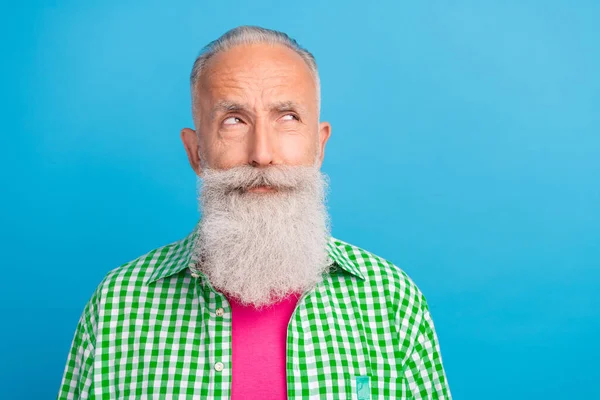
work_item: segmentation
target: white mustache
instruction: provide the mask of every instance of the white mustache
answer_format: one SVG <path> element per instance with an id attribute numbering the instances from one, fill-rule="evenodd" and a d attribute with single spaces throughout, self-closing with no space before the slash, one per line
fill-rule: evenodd
<path id="1" fill-rule="evenodd" d="M 303 189 L 304 184 L 309 180 L 308 178 L 314 174 L 316 167 L 312 166 L 273 166 L 261 168 L 243 165 L 223 170 L 209 168 L 204 170 L 201 176 L 202 182 L 202 186 L 208 190 L 215 190 L 222 193 L 229 193 L 235 191 L 245 192 L 250 189 L 262 186 L 267 186 L 282 191 L 289 191 Z"/>

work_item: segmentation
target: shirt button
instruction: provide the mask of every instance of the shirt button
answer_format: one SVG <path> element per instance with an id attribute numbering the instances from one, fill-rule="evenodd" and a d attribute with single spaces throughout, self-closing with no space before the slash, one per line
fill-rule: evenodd
<path id="1" fill-rule="evenodd" d="M 224 315 L 224 309 L 222 308 L 218 308 L 216 311 L 216 315 L 219 316 L 219 317 Z"/>
<path id="2" fill-rule="evenodd" d="M 216 371 L 220 372 L 222 371 L 224 367 L 223 363 L 219 362 L 218 362 L 216 363 L 215 363 L 214 367 Z"/>

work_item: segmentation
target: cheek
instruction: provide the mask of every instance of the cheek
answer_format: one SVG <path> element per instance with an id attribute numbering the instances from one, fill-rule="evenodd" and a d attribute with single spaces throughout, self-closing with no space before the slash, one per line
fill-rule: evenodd
<path id="1" fill-rule="evenodd" d="M 217 138 L 205 141 L 204 153 L 208 166 L 214 168 L 224 169 L 243 164 L 248 160 L 245 151 L 246 145 L 240 141 L 224 140 Z"/>
<path id="2" fill-rule="evenodd" d="M 299 165 L 300 164 L 310 164 L 314 161 L 317 151 L 317 141 L 310 135 L 284 135 L 280 140 L 280 144 L 279 149 L 281 157 L 286 163 Z"/>

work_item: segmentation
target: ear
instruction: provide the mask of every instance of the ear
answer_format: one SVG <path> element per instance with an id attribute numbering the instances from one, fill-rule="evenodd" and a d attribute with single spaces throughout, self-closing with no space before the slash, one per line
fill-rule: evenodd
<path id="1" fill-rule="evenodd" d="M 195 173 L 199 176 L 201 173 L 201 162 L 199 152 L 199 145 L 198 138 L 195 131 L 190 128 L 183 128 L 180 133 L 181 139 L 188 157 L 189 163 Z"/>
<path id="2" fill-rule="evenodd" d="M 325 147 L 328 140 L 331 134 L 331 124 L 327 122 L 321 122 L 319 125 L 319 150 L 318 155 L 319 159 L 318 162 L 320 167 L 323 161 L 325 153 Z"/>

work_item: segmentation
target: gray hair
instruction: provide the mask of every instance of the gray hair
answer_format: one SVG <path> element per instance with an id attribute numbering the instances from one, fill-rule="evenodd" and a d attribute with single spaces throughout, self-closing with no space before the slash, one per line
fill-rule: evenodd
<path id="1" fill-rule="evenodd" d="M 203 70 L 210 59 L 216 54 L 230 49 L 239 45 L 247 45 L 260 43 L 284 45 L 297 53 L 305 62 L 309 68 L 315 80 L 317 95 L 317 110 L 320 110 L 320 83 L 316 61 L 314 57 L 310 52 L 299 45 L 297 41 L 282 32 L 256 26 L 239 26 L 228 31 L 221 36 L 204 47 L 194 62 L 190 78 L 190 84 L 192 91 L 192 102 L 194 98 L 194 90 Z"/>

